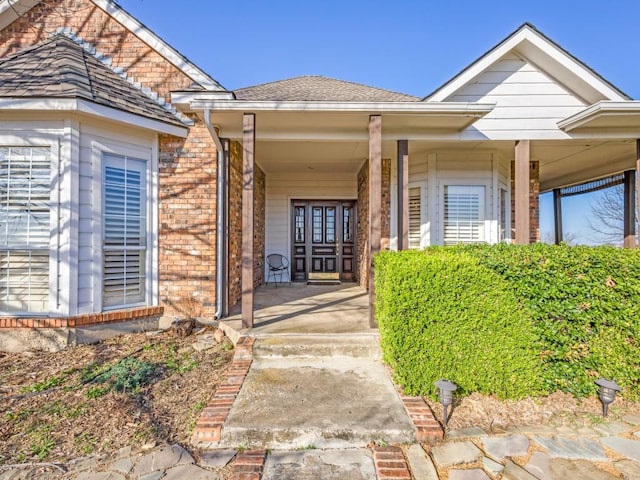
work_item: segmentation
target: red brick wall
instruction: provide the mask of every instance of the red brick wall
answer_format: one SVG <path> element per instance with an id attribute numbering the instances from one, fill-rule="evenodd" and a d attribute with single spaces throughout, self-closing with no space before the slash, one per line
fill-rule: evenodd
<path id="1" fill-rule="evenodd" d="M 160 178 L 159 237 L 160 255 L 159 262 L 160 296 L 167 316 L 184 316 L 190 312 L 211 317 L 215 310 L 216 246 L 216 181 L 217 171 L 215 146 L 203 124 L 197 121 L 186 139 L 161 135 L 159 149 Z M 0 57 L 46 40 L 61 27 L 67 27 L 84 40 L 95 45 L 97 52 L 111 56 L 114 67 L 122 67 L 128 76 L 168 100 L 172 90 L 189 87 L 194 81 L 90 1 L 86 0 L 48 0 L 42 2 L 0 32 Z"/>
<path id="2" fill-rule="evenodd" d="M 199 316 L 212 316 L 215 311 L 216 250 L 217 240 L 216 230 L 217 162 L 216 149 L 204 124 L 197 121 L 186 139 L 164 135 L 160 136 L 160 166 L 159 183 L 160 187 L 159 234 L 160 257 L 159 262 L 160 296 L 162 304 L 166 306 L 166 315 L 188 316 L 193 313 L 186 311 L 187 306 L 194 307 L 189 298 L 200 304 Z"/>
<path id="3" fill-rule="evenodd" d="M 85 41 L 96 45 L 97 51 L 110 56 L 113 60 L 113 65 L 123 67 L 128 74 L 144 85 L 149 87 L 168 100 L 170 91 L 190 86 L 192 81 L 177 68 L 168 62 L 149 46 L 140 40 L 92 2 L 87 0 L 46 0 L 34 7 L 0 32 L 0 57 L 45 40 L 60 27 L 68 27 Z"/>
<path id="4" fill-rule="evenodd" d="M 539 222 L 539 197 L 540 191 L 539 168 L 539 162 L 535 161 L 531 161 L 530 174 L 529 210 L 530 216 L 530 242 L 533 243 L 540 241 Z M 511 220 L 512 238 L 515 238 L 515 197 L 517 193 L 515 190 L 515 167 L 514 162 L 511 162 Z"/>
<path id="5" fill-rule="evenodd" d="M 357 175 L 358 194 L 358 243 L 357 247 L 358 263 L 358 281 L 360 285 L 366 288 L 368 287 L 369 263 L 369 240 L 368 236 L 369 230 L 368 212 L 369 204 L 369 163 L 367 159 L 363 165 Z M 383 159 L 382 164 L 381 177 L 382 181 L 381 190 L 382 204 L 381 235 L 381 249 L 390 249 L 390 243 L 391 179 L 391 163 L 390 159 Z"/>

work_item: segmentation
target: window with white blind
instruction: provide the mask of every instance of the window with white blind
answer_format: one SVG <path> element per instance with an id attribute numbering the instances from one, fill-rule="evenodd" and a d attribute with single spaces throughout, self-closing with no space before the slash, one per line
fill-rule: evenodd
<path id="1" fill-rule="evenodd" d="M 414 249 L 419 249 L 421 246 L 421 187 L 413 187 L 409 189 L 409 248 Z"/>
<path id="2" fill-rule="evenodd" d="M 15 313 L 43 313 L 49 310 L 49 273 L 51 169 L 50 147 L 10 147 L 0 147 L 0 312 Z"/>
<path id="3" fill-rule="evenodd" d="M 145 161 L 105 153 L 104 157 L 103 188 L 103 307 L 120 307 L 144 303 L 146 298 L 147 214 L 147 165 Z"/>
<path id="4" fill-rule="evenodd" d="M 449 245 L 453 244 L 481 242 L 485 240 L 485 187 L 476 185 L 470 186 L 444 185 L 444 244 Z"/>

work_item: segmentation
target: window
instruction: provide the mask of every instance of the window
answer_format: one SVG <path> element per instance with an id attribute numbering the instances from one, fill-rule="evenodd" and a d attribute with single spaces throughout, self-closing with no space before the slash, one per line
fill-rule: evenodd
<path id="1" fill-rule="evenodd" d="M 0 311 L 15 313 L 40 313 L 47 312 L 49 308 L 49 267 L 51 168 L 50 149 L 46 147 L 0 147 Z"/>
<path id="2" fill-rule="evenodd" d="M 409 189 L 409 249 L 419 249 L 421 246 L 421 187 L 414 187 Z"/>
<path id="3" fill-rule="evenodd" d="M 485 186 L 463 186 L 445 185 L 444 190 L 444 245 L 480 242 L 485 241 Z"/>
<path id="4" fill-rule="evenodd" d="M 103 197 L 103 222 L 104 226 L 103 243 L 103 307 L 124 306 L 143 303 L 146 298 L 147 217 L 146 161 L 106 154 L 104 158 Z"/>
<path id="5" fill-rule="evenodd" d="M 499 223 L 499 240 L 500 242 L 504 241 L 508 238 L 507 233 L 507 190 L 504 188 L 500 188 L 500 197 L 499 202 L 500 207 L 499 216 L 500 214 Z"/>

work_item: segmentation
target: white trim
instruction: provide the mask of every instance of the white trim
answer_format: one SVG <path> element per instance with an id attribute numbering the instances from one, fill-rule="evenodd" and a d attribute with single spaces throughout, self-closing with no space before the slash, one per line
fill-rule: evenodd
<path id="1" fill-rule="evenodd" d="M 569 131 L 584 126 L 588 126 L 588 123 L 598 118 L 606 116 L 621 116 L 640 115 L 640 101 L 600 101 L 575 114 L 560 121 L 557 124 L 559 128 L 565 131 Z M 636 123 L 636 127 L 640 125 Z"/>
<path id="2" fill-rule="evenodd" d="M 167 123 L 117 109 L 100 105 L 87 100 L 62 98 L 18 98 L 6 97 L 0 99 L 0 110 L 13 111 L 19 110 L 24 111 L 72 111 L 131 125 L 141 128 L 186 138 L 188 134 L 188 126 L 183 127 Z"/>
<path id="3" fill-rule="evenodd" d="M 151 157 L 149 164 L 148 195 L 151 195 L 150 202 L 149 222 L 150 228 L 148 241 L 149 259 L 147 276 L 150 286 L 150 292 L 149 305 L 159 305 L 159 237 L 160 233 L 159 228 L 159 141 L 157 134 L 152 146 Z"/>
<path id="4" fill-rule="evenodd" d="M 417 101 L 413 102 L 360 102 L 296 101 L 257 101 L 235 100 L 205 99 L 201 94 L 193 93 L 193 99 L 190 103 L 192 110 L 233 111 L 307 111 L 330 112 L 371 113 L 377 112 L 391 114 L 442 115 L 480 118 L 491 112 L 496 107 L 494 103 L 457 102 L 437 103 L 430 103 Z"/>
<path id="5" fill-rule="evenodd" d="M 576 77 L 606 98 L 613 100 L 627 100 L 622 94 L 575 59 L 550 41 L 530 26 L 525 24 L 517 31 L 471 65 L 435 92 L 424 100 L 431 102 L 439 102 L 444 101 L 453 94 L 511 51 L 520 47 L 525 55 L 532 53 L 532 49 Z"/>
<path id="6" fill-rule="evenodd" d="M 439 228 L 438 219 L 439 199 L 437 195 L 437 153 L 433 152 L 427 155 L 427 190 L 425 193 L 427 201 L 428 211 L 427 210 L 428 220 L 426 230 L 426 238 L 427 242 L 426 246 L 439 244 L 437 240 Z"/>
<path id="7" fill-rule="evenodd" d="M 34 6 L 40 2 L 40 0 L 23 0 L 19 2 L 18 1 L 2 0 L 0 3 L 0 31 L 19 18 L 19 16 L 25 14 Z"/>

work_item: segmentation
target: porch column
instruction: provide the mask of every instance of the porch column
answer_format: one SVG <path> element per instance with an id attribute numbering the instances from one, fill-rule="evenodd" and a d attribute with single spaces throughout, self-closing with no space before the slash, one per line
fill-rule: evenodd
<path id="1" fill-rule="evenodd" d="M 242 322 L 243 328 L 253 328 L 254 293 L 254 179 L 255 157 L 255 114 L 245 113 L 243 117 L 243 178 L 242 201 Z"/>
<path id="2" fill-rule="evenodd" d="M 515 146 L 515 243 L 524 245 L 530 243 L 530 215 L 529 208 L 530 186 L 530 140 L 518 140 Z"/>
<path id="3" fill-rule="evenodd" d="M 381 173 L 382 159 L 382 120 L 380 115 L 371 115 L 369 122 L 369 206 L 368 210 L 369 218 L 369 276 L 368 280 L 369 290 L 369 298 L 370 326 L 374 329 L 377 325 L 375 318 L 374 305 L 375 294 L 374 289 L 374 273 L 373 258 L 375 254 L 379 252 L 381 244 L 381 218 L 382 210 L 381 187 L 382 177 Z"/>
<path id="4" fill-rule="evenodd" d="M 562 212 L 561 195 L 561 189 L 554 189 L 553 192 L 554 217 L 555 229 L 555 245 L 560 244 L 563 240 Z"/>
<path id="5" fill-rule="evenodd" d="M 635 220 L 636 198 L 636 170 L 628 170 L 624 172 L 624 248 L 636 248 L 636 224 Z"/>
<path id="6" fill-rule="evenodd" d="M 397 140 L 397 190 L 398 194 L 397 231 L 397 246 L 398 250 L 403 250 L 408 248 L 409 244 L 409 194 L 408 190 L 409 178 L 409 167 L 408 144 L 408 140 Z"/>

